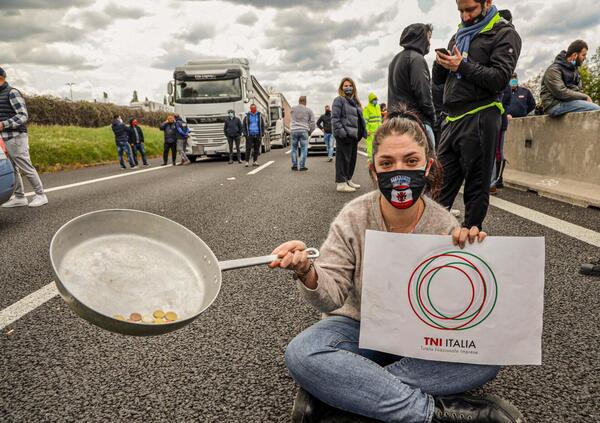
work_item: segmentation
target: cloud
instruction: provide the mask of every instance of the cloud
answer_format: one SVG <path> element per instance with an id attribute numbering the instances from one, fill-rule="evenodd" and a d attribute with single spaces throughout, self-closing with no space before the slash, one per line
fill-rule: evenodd
<path id="1" fill-rule="evenodd" d="M 54 67 L 58 67 L 70 70 L 90 70 L 98 68 L 99 66 L 88 62 L 86 57 L 80 55 L 64 53 L 56 48 L 48 47 L 37 47 L 32 49 L 26 48 L 8 53 L 3 59 L 6 63 L 19 64 L 31 64 Z"/>
<path id="2" fill-rule="evenodd" d="M 256 13 L 252 11 L 248 11 L 237 18 L 236 22 L 240 24 L 249 26 L 253 26 L 259 18 L 257 14 Z"/>
<path id="3" fill-rule="evenodd" d="M 2 0 L 0 3 L 0 10 L 25 9 L 63 9 L 73 7 L 83 7 L 92 4 L 94 0 L 54 0 L 50 1 L 46 0 Z"/>
<path id="4" fill-rule="evenodd" d="M 296 0 L 223 0 L 229 3 L 260 8 L 269 7 L 279 9 L 287 9 L 300 6 L 312 10 L 330 9 L 337 8 L 348 2 L 348 0 L 304 0 L 300 1 Z M 181 0 L 179 1 L 192 2 L 197 1 L 204 2 L 209 0 Z"/>
<path id="5" fill-rule="evenodd" d="M 189 29 L 182 31 L 174 36 L 180 40 L 185 41 L 192 43 L 198 43 L 206 39 L 212 39 L 217 35 L 217 31 L 214 25 L 198 24 L 197 25 Z"/>
<path id="6" fill-rule="evenodd" d="M 435 0 L 418 0 L 418 5 L 420 9 L 423 13 L 429 13 L 433 7 L 435 2 Z"/>
<path id="7" fill-rule="evenodd" d="M 85 10 L 81 12 L 74 17 L 73 21 L 88 31 L 92 30 L 104 29 L 117 20 L 128 19 L 138 19 L 148 15 L 149 14 L 140 8 L 130 8 L 113 4 L 108 4 L 105 8 L 100 11 L 90 10 Z"/>
<path id="8" fill-rule="evenodd" d="M 198 53 L 183 46 L 169 42 L 163 44 L 162 47 L 165 53 L 154 60 L 151 65 L 152 67 L 172 71 L 178 66 L 181 66 L 187 62 L 193 60 L 210 59 L 214 59 L 218 57 L 199 53 Z"/>
<path id="9" fill-rule="evenodd" d="M 600 8 L 597 7 L 597 0 L 574 0 L 545 8 L 542 12 L 536 15 L 534 20 L 523 27 L 522 34 L 531 37 L 536 37 L 549 36 L 562 38 L 562 36 L 571 35 L 575 37 L 582 32 L 588 29 L 597 29 L 600 25 Z"/>

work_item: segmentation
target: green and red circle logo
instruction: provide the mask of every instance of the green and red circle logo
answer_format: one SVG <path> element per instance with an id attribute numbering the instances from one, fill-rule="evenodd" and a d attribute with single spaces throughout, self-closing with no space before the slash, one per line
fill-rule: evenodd
<path id="1" fill-rule="evenodd" d="M 468 330 L 481 324 L 491 315 L 496 305 L 498 297 L 498 286 L 496 277 L 491 267 L 481 258 L 473 254 L 462 251 L 447 251 L 427 258 L 418 265 L 411 274 L 408 286 L 408 297 L 411 308 L 417 317 L 425 324 L 435 329 L 451 331 L 458 330 Z"/>

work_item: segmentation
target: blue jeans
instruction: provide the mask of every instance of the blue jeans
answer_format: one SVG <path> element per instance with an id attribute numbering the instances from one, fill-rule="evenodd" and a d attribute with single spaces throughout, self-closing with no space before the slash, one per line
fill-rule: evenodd
<path id="1" fill-rule="evenodd" d="M 132 153 L 131 148 L 129 144 L 125 142 L 126 143 L 118 143 L 117 146 L 118 154 L 121 168 L 126 168 L 126 166 L 123 158 L 123 154 L 126 153 L 128 157 L 128 161 L 131 167 L 135 166 Z"/>
<path id="2" fill-rule="evenodd" d="M 309 136 L 308 131 L 296 131 L 291 133 L 292 142 L 291 149 L 291 153 L 292 167 L 297 168 L 298 166 L 298 144 L 300 144 L 301 151 L 300 164 L 300 168 L 305 168 L 308 151 L 308 140 Z"/>
<path id="3" fill-rule="evenodd" d="M 550 109 L 547 113 L 552 117 L 557 117 L 568 113 L 579 112 L 583 112 L 596 111 L 600 110 L 600 106 L 593 103 L 582 100 L 573 100 L 575 101 L 562 102 L 555 106 Z"/>
<path id="4" fill-rule="evenodd" d="M 145 151 L 144 143 L 143 142 L 141 143 L 132 145 L 133 149 L 132 148 L 133 155 L 133 159 L 136 166 L 138 164 L 137 153 L 139 152 L 141 156 L 143 164 L 146 165 L 148 164 Z"/>
<path id="5" fill-rule="evenodd" d="M 334 150 L 333 145 L 333 134 L 329 133 L 330 134 L 324 134 L 324 140 L 327 150 L 328 158 L 333 158 L 333 154 Z"/>
<path id="6" fill-rule="evenodd" d="M 317 398 L 335 408 L 387 422 L 402 422 L 427 423 L 431 421 L 434 405 L 432 395 L 438 396 L 457 394 L 477 388 L 496 377 L 500 367 L 468 364 L 439 362 L 400 357 L 370 350 L 358 349 L 360 322 L 341 316 L 334 316 L 323 320 L 304 331 L 292 340 L 285 351 L 285 361 L 290 374 L 301 387 Z"/>

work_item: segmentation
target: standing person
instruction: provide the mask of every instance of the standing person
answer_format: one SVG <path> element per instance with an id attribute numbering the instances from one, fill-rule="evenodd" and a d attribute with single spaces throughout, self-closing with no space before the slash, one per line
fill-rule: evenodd
<path id="1" fill-rule="evenodd" d="M 306 245 L 301 241 L 285 242 L 272 252 L 280 258 L 270 264 L 270 268 L 282 268 L 292 270 L 302 297 L 323 314 L 322 320 L 296 336 L 285 349 L 285 363 L 290 374 L 301 388 L 294 405 L 292 422 L 367 422 L 362 416 L 384 422 L 455 423 L 516 423 L 525 421 L 518 409 L 507 401 L 494 397 L 475 397 L 464 393 L 478 388 L 497 377 L 500 366 L 441 362 L 402 357 L 359 348 L 362 291 L 366 232 L 370 230 L 404 234 L 407 239 L 420 234 L 449 234 L 448 247 L 464 248 L 466 244 L 485 242 L 486 234 L 476 228 L 461 228 L 457 220 L 434 200 L 441 184 L 440 167 L 417 115 L 404 111 L 390 112 L 389 118 L 376 133 L 373 148 L 374 159 L 369 168 L 371 176 L 380 188 L 355 199 L 345 206 L 332 223 L 318 259 L 313 262 L 307 258 Z M 411 181 L 412 201 L 401 202 L 392 194 L 393 180 L 398 178 Z M 400 261 L 405 252 L 398 252 Z"/>
<path id="2" fill-rule="evenodd" d="M 26 123 L 29 118 L 25 101 L 21 93 L 6 82 L 6 72 L 0 67 L 0 136 L 5 142 L 10 157 L 16 169 L 15 188 L 14 198 L 3 204 L 2 207 L 8 208 L 25 206 L 34 207 L 42 206 L 48 203 L 40 178 L 31 160 L 29 153 L 28 135 Z M 25 175 L 34 190 L 35 195 L 30 203 L 26 200 L 21 173 Z"/>
<path id="3" fill-rule="evenodd" d="M 137 168 L 137 167 L 133 159 L 133 156 L 129 142 L 129 132 L 128 128 L 124 123 L 120 115 L 114 115 L 111 127 L 115 137 L 115 141 L 119 158 L 120 166 L 121 170 L 125 170 L 126 166 L 123 157 L 124 154 L 127 154 L 129 164 L 132 170 Z"/>
<path id="4" fill-rule="evenodd" d="M 386 103 L 381 103 L 380 107 L 382 115 L 383 122 L 384 121 L 387 119 L 388 112 L 387 105 Z"/>
<path id="5" fill-rule="evenodd" d="M 225 121 L 224 126 L 224 134 L 227 138 L 229 147 L 229 164 L 233 164 L 233 148 L 234 142 L 236 147 L 237 155 L 237 162 L 241 164 L 240 140 L 243 133 L 243 128 L 241 120 L 236 116 L 234 110 L 228 110 L 228 117 Z"/>
<path id="6" fill-rule="evenodd" d="M 444 89 L 445 84 L 436 84 L 432 82 L 432 98 L 435 111 L 435 123 L 433 128 L 434 132 L 435 140 L 435 145 L 439 145 L 441 138 L 441 131 L 443 123 L 447 115 L 444 111 L 443 105 L 443 101 Z"/>
<path id="7" fill-rule="evenodd" d="M 291 149 L 292 171 L 298 170 L 303 171 L 309 170 L 306 166 L 306 161 L 308 153 L 308 141 L 310 136 L 316 127 L 314 114 L 312 110 L 306 107 L 307 101 L 306 96 L 300 96 L 298 105 L 291 108 L 291 136 L 292 142 Z M 298 169 L 298 149 L 299 145 L 301 150 L 300 164 Z"/>
<path id="8" fill-rule="evenodd" d="M 350 77 L 344 77 L 341 82 L 338 89 L 339 96 L 334 100 L 332 110 L 332 127 L 336 140 L 336 183 L 338 192 L 354 192 L 361 187 L 352 181 L 357 159 L 357 151 L 359 141 L 367 136 L 366 125 L 363 116 L 362 110 L 355 83 Z"/>
<path id="9" fill-rule="evenodd" d="M 325 108 L 325 113 L 317 120 L 316 125 L 324 134 L 324 141 L 326 145 L 328 157 L 328 162 L 331 162 L 333 159 L 333 154 L 334 150 L 333 143 L 333 138 L 331 122 L 331 110 L 328 104 Z"/>
<path id="10" fill-rule="evenodd" d="M 509 120 L 507 115 L 507 111 L 510 104 L 510 85 L 506 87 L 501 96 L 501 100 L 504 112 L 501 116 L 501 126 L 497 141 L 491 181 L 490 186 L 490 194 L 494 196 L 497 192 L 497 189 L 503 188 L 502 176 L 504 169 L 504 143 L 507 129 L 508 129 Z"/>
<path id="11" fill-rule="evenodd" d="M 244 118 L 243 125 L 243 133 L 246 139 L 245 166 L 248 167 L 250 158 L 252 152 L 253 166 L 259 166 L 258 159 L 260 154 L 262 138 L 263 138 L 265 131 L 265 122 L 260 112 L 258 112 L 256 104 L 251 104 L 250 111 Z"/>
<path id="12" fill-rule="evenodd" d="M 409 109 L 416 111 L 426 126 L 427 132 L 433 147 L 436 139 L 432 129 L 435 123 L 435 113 L 431 90 L 431 79 L 428 65 L 424 57 L 429 53 L 433 27 L 429 24 L 416 23 L 408 26 L 403 30 L 400 40 L 400 46 L 405 49 L 396 55 L 389 66 L 388 85 L 388 102 L 391 112 L 400 102 L 408 105 Z"/>
<path id="13" fill-rule="evenodd" d="M 187 140 L 189 136 L 190 131 L 188 127 L 186 122 L 182 119 L 180 115 L 175 115 L 176 135 L 177 140 L 176 144 L 180 157 L 180 161 L 177 165 L 187 165 L 191 164 L 191 163 L 185 152 L 187 145 Z"/>
<path id="14" fill-rule="evenodd" d="M 588 46 L 586 42 L 582 40 L 577 40 L 569 45 L 567 50 L 558 54 L 554 62 L 546 71 L 542 79 L 540 96 L 545 112 L 552 117 L 556 117 L 561 116 L 567 113 L 595 111 L 600 110 L 600 106 L 596 105 L 590 97 L 584 93 L 581 79 L 578 68 L 583 64 L 586 59 L 588 51 Z"/>
<path id="15" fill-rule="evenodd" d="M 140 153 L 143 165 L 146 167 L 150 166 L 147 160 L 144 143 L 144 135 L 142 130 L 138 123 L 137 119 L 133 118 L 130 121 L 130 125 L 128 129 L 129 142 L 132 148 L 134 163 L 138 165 L 137 155 L 138 151 Z"/>
<path id="16" fill-rule="evenodd" d="M 164 132 L 163 162 L 162 167 L 168 165 L 169 151 L 171 152 L 173 166 L 177 165 L 176 164 L 177 150 L 176 151 L 177 143 L 177 129 L 175 121 L 175 117 L 172 115 L 167 116 L 167 120 L 160 125 L 160 130 Z"/>
<path id="17" fill-rule="evenodd" d="M 373 93 L 369 93 L 368 99 L 370 103 L 363 109 L 363 117 L 366 124 L 367 136 L 366 140 L 367 156 L 368 161 L 371 162 L 372 158 L 372 144 L 375 133 L 383 121 L 380 107 L 378 104 L 378 97 Z"/>
<path id="18" fill-rule="evenodd" d="M 517 73 L 513 73 L 512 77 L 509 83 L 509 87 L 505 89 L 504 93 L 509 99 L 508 107 L 506 109 L 508 119 L 525 117 L 535 110 L 536 106 L 536 102 L 533 94 L 527 87 L 520 85 Z"/>
<path id="19" fill-rule="evenodd" d="M 500 100 L 500 96 L 515 69 L 521 50 L 521 40 L 511 23 L 501 17 L 491 0 L 457 0 L 457 7 L 461 16 L 462 24 L 449 43 L 448 48 L 449 56 L 439 51 L 433 67 L 433 79 L 436 84 L 445 83 L 444 108 L 448 115 L 442 131 L 441 141 L 438 147 L 438 157 L 444 168 L 444 184 L 440 198 L 441 204 L 450 210 L 464 180 L 465 186 L 464 191 L 465 213 L 463 225 L 467 227 L 476 226 L 481 229 L 489 207 L 490 184 L 503 108 Z"/>

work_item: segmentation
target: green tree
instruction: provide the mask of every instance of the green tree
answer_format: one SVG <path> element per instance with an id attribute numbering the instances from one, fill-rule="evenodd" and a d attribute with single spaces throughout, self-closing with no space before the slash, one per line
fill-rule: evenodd
<path id="1" fill-rule="evenodd" d="M 600 46 L 594 55 L 589 59 L 587 64 L 580 69 L 584 92 L 592 98 L 595 103 L 600 104 Z"/>
<path id="2" fill-rule="evenodd" d="M 138 99 L 138 95 L 137 90 L 134 90 L 133 92 L 133 96 L 131 102 L 132 103 L 138 102 L 139 101 Z"/>

